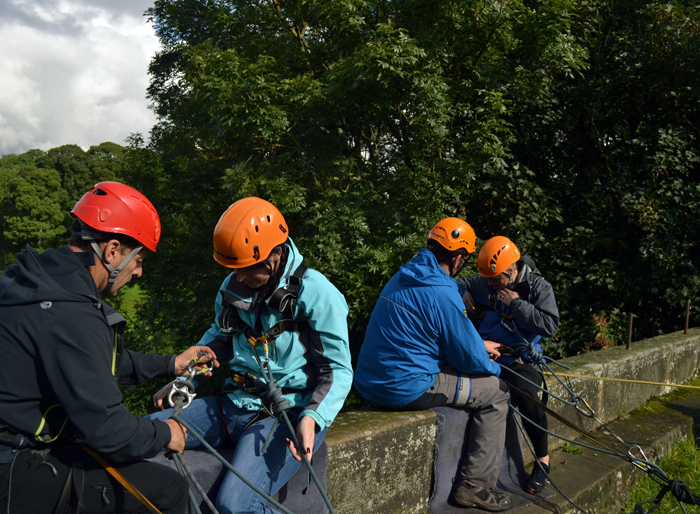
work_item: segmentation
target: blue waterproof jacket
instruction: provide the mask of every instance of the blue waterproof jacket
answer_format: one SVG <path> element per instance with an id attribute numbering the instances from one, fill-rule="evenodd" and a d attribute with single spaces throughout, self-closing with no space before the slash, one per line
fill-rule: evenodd
<path id="1" fill-rule="evenodd" d="M 483 341 L 466 315 L 457 284 L 439 265 L 434 255 L 426 249 L 421 249 L 413 259 L 399 269 L 382 291 L 373 311 L 360 353 L 355 376 L 355 386 L 364 397 L 375 404 L 392 407 L 406 405 L 424 394 L 435 383 L 435 375 L 449 365 L 461 372 L 471 375 L 500 375 L 500 367 L 489 359 Z"/>
<path id="2" fill-rule="evenodd" d="M 524 256 L 516 264 L 518 274 L 516 282 L 509 288 L 518 293 L 519 297 L 512 300 L 509 307 L 498 301 L 495 288 L 491 287 L 485 277 L 477 276 L 459 279 L 459 284 L 471 294 L 476 303 L 487 306 L 479 325 L 479 334 L 483 339 L 497 342 L 504 346 L 508 346 L 522 342 L 517 332 L 527 341 L 533 343 L 538 352 L 542 351 L 539 341 L 542 337 L 552 338 L 557 334 L 559 322 L 559 314 L 552 286 L 542 277 L 533 260 Z M 516 361 L 512 356 L 503 355 L 496 360 L 499 364 L 507 365 Z M 524 353 L 521 357 L 526 361 L 530 361 Z"/>
<path id="3" fill-rule="evenodd" d="M 295 319 L 307 319 L 311 329 L 307 332 L 284 332 L 275 340 L 276 350 L 272 355 L 270 364 L 273 375 L 280 387 L 298 391 L 283 395 L 293 407 L 304 407 L 301 416 L 310 415 L 321 430 L 328 427 L 341 409 L 352 384 L 352 372 L 347 323 L 348 308 L 343 295 L 319 271 L 308 269 L 302 281 L 294 314 Z M 260 370 L 253 354 L 254 350 L 243 333 L 227 335 L 220 331 L 220 320 L 225 303 L 234 308 L 247 327 L 254 328 L 259 317 L 262 329 L 266 332 L 282 318 L 282 314 L 268 305 L 269 299 L 265 300 L 259 297 L 258 293 L 237 280 L 233 271 L 223 282 L 215 303 L 215 321 L 197 344 L 211 346 L 219 356 L 224 345 L 231 356 L 229 367 L 240 374 L 248 372 L 260 377 Z M 293 273 L 302 262 L 303 258 L 290 238 L 285 245 L 286 265 L 277 287 L 284 287 Z M 228 395 L 236 406 L 250 410 L 260 410 L 263 404 L 258 397 L 236 389 Z M 262 358 L 264 353 L 258 348 L 258 355 Z"/>

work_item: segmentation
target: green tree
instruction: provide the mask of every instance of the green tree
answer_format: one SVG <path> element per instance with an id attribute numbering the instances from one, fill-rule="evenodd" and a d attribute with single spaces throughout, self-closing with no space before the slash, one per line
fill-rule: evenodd
<path id="1" fill-rule="evenodd" d="M 154 331 L 164 327 L 175 330 L 182 341 L 195 342 L 209 322 L 215 291 L 227 272 L 211 260 L 211 232 L 218 218 L 231 202 L 253 194 L 273 201 L 288 218 L 291 234 L 312 266 L 321 270 L 343 291 L 350 306 L 354 345 L 358 345 L 382 284 L 423 244 L 430 225 L 445 215 L 465 216 L 483 238 L 502 232 L 520 240 L 523 248 L 532 248 L 542 237 L 541 228 L 559 216 L 559 207 L 532 178 L 532 171 L 511 154 L 513 117 L 520 111 L 554 101 L 541 91 L 542 84 L 577 73 L 585 64 L 585 52 L 572 33 L 575 2 L 405 1 L 358 1 L 354 0 L 252 3 L 244 1 L 158 0 L 149 12 L 164 48 L 152 61 L 149 93 L 160 121 L 152 133 L 152 146 L 163 158 L 153 169 L 131 167 L 126 176 L 147 186 L 163 219 L 164 241 L 145 283 L 149 292 L 159 300 L 146 306 Z"/>
<path id="2" fill-rule="evenodd" d="M 567 352 L 582 351 L 596 336 L 594 317 L 602 312 L 609 314 L 618 334 L 626 334 L 627 312 L 636 314 L 637 338 L 680 329 L 686 299 L 697 297 L 700 285 L 698 278 L 700 226 L 692 212 L 698 204 L 699 156 L 698 110 L 700 103 L 697 86 L 700 75 L 700 17 L 694 3 L 645 1 L 591 2 L 575 25 L 575 32 L 585 43 L 590 66 L 577 75 L 555 82 L 549 87 L 554 100 L 546 110 L 528 109 L 514 120 L 514 153 L 536 173 L 535 178 L 563 207 L 562 217 L 547 228 L 541 256 L 549 265 L 549 276 L 560 294 L 563 323 L 560 334 Z"/>
<path id="3" fill-rule="evenodd" d="M 8 205 L 3 222 L 3 238 L 11 249 L 16 252 L 26 244 L 30 244 L 39 251 L 60 245 L 60 239 L 66 231 L 63 221 L 67 214 L 63 207 L 66 197 L 65 191 L 61 188 L 60 177 L 57 171 L 38 169 L 27 173 L 22 177 L 16 177 L 10 181 L 6 201 Z"/>
<path id="4" fill-rule="evenodd" d="M 43 249 L 63 245 L 72 219 L 67 213 L 79 198 L 98 182 L 106 180 L 120 180 L 125 157 L 125 148 L 110 142 L 106 142 L 92 147 L 86 152 L 76 145 L 67 145 L 45 151 L 31 150 L 19 155 L 12 154 L 0 156 L 0 249 L 3 253 L 0 263 L 3 267 L 13 262 L 13 255 L 28 243 Z"/>
<path id="5" fill-rule="evenodd" d="M 123 148 L 113 143 L 104 143 L 92 147 L 86 152 L 76 145 L 65 145 L 50 149 L 36 160 L 36 168 L 56 170 L 60 173 L 61 185 L 67 194 L 64 205 L 65 210 L 70 210 L 76 201 L 80 199 L 85 192 L 91 189 L 96 183 L 107 180 L 118 180 L 121 170 L 120 160 L 123 154 Z"/>

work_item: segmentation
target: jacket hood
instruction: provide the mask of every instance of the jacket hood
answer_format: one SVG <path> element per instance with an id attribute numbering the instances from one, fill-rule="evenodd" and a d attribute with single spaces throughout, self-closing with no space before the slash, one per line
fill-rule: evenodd
<path id="1" fill-rule="evenodd" d="M 402 286 L 410 287 L 433 286 L 456 287 L 456 281 L 445 272 L 440 266 L 434 255 L 428 249 L 421 249 L 415 257 L 399 268 L 399 281 Z"/>
<path id="2" fill-rule="evenodd" d="M 536 274 L 541 275 L 541 274 L 534 261 L 530 258 L 526 256 L 522 256 L 516 263 L 520 277 L 519 276 L 518 281 L 523 281 L 521 280 L 529 281 L 529 277 L 532 273 Z"/>
<path id="3" fill-rule="evenodd" d="M 0 306 L 14 306 L 49 301 L 87 301 L 91 296 L 93 300 L 99 299 L 99 293 L 90 274 L 86 267 L 94 263 L 94 253 L 75 253 L 65 246 L 57 250 L 47 250 L 39 254 L 27 244 L 26 250 L 15 257 L 16 263 L 8 267 L 0 277 Z"/>

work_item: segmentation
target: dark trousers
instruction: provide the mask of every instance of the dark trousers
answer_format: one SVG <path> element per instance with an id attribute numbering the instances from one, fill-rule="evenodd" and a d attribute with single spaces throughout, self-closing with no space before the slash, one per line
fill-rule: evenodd
<path id="1" fill-rule="evenodd" d="M 513 391 L 511 395 L 511 403 L 516 406 L 522 415 L 535 422 L 538 427 L 523 419 L 522 424 L 533 445 L 537 458 L 548 456 L 548 434 L 537 427 L 548 428 L 546 413 L 538 407 L 518 393 Z M 523 379 L 524 378 L 541 386 L 543 382 L 543 377 L 539 370 L 529 364 L 514 363 L 506 367 L 502 367 L 500 376 L 502 380 L 513 385 L 533 398 L 539 401 L 543 392 Z"/>
<path id="2" fill-rule="evenodd" d="M 82 485 L 82 507 L 79 514 L 138 513 L 149 513 L 148 509 L 126 490 L 92 457 L 79 448 L 75 449 L 40 452 L 24 451 L 18 452 L 13 462 L 0 465 L 0 512 L 12 514 L 48 514 L 56 511 L 72 466 L 75 479 L 71 478 L 68 493 L 75 506 L 78 495 L 77 488 Z M 116 469 L 157 508 L 164 514 L 184 514 L 187 505 L 188 483 L 177 472 L 167 467 L 149 462 L 139 461 L 127 464 L 112 464 Z M 74 505 L 70 512 L 77 512 Z M 8 496 L 11 501 L 7 509 Z"/>

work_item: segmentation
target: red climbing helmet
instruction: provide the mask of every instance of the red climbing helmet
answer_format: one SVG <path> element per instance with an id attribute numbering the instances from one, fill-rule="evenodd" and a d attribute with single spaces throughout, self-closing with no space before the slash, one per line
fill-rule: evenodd
<path id="1" fill-rule="evenodd" d="M 161 225 L 157 211 L 151 203 L 145 196 L 135 189 L 122 183 L 108 181 L 96 184 L 94 188 L 86 193 L 73 207 L 71 214 L 79 219 L 90 228 L 107 233 L 116 233 L 130 236 L 151 251 L 155 252 L 161 233 Z"/>

